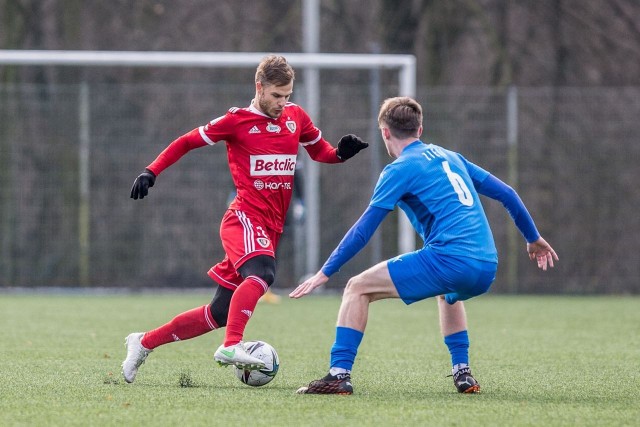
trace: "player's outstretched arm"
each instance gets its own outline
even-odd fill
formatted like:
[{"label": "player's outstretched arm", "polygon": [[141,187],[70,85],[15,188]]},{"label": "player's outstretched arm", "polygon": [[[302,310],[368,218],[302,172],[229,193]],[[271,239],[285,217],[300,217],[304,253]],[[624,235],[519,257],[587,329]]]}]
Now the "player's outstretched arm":
[{"label": "player's outstretched arm", "polygon": [[131,190],[131,196],[134,200],[141,199],[148,195],[148,189],[154,185],[156,177],[164,170],[179,160],[184,155],[191,150],[208,145],[202,137],[200,133],[200,128],[196,128],[171,142],[145,170],[135,180]]},{"label": "player's outstretched arm", "polygon": [[546,271],[548,266],[550,267],[554,267],[554,260],[558,261],[559,259],[556,253],[552,247],[540,236],[537,240],[531,243],[527,243],[527,251],[531,260],[536,260],[538,267],[545,271]]},{"label": "player's outstretched arm", "polygon": [[132,187],[130,195],[134,200],[141,199],[148,195],[148,189],[153,186],[155,182],[156,176],[151,170],[145,168],[145,171],[138,176],[135,180]]},{"label": "player's outstretched arm", "polygon": [[294,291],[288,295],[292,298],[299,298],[311,292],[328,281],[329,277],[340,269],[340,267],[353,257],[364,247],[390,210],[374,206],[369,206],[362,215],[344,236],[342,240],[326,261],[321,270],[298,286]]},{"label": "player's outstretched arm", "polygon": [[318,271],[315,275],[306,280],[292,291],[289,295],[290,298],[300,298],[310,293],[315,289],[327,282],[329,279],[322,271]]}]

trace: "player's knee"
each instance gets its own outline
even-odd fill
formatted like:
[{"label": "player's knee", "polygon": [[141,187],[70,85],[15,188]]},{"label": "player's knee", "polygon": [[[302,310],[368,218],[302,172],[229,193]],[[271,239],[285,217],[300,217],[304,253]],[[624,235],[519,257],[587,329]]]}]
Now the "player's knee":
[{"label": "player's knee", "polygon": [[260,277],[262,279],[270,286],[274,283],[275,279],[275,262],[273,263],[268,263],[262,264],[260,268],[253,275]]},{"label": "player's knee", "polygon": [[345,287],[344,292],[345,297],[362,295],[365,291],[365,284],[360,275],[350,278]]},{"label": "player's knee", "polygon": [[263,270],[263,271],[260,276],[270,287],[274,282],[275,280],[275,268],[271,269],[271,268]]},{"label": "player's knee", "polygon": [[276,267],[275,259],[273,257],[260,255],[249,260],[238,269],[243,278],[250,276],[255,276],[259,277],[263,280],[270,286],[274,283],[275,279]]}]

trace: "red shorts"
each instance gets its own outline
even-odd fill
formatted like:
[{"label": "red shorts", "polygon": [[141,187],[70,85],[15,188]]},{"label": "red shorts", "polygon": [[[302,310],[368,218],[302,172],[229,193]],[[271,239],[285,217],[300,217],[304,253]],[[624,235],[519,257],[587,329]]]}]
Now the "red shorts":
[{"label": "red shorts", "polygon": [[215,265],[208,271],[208,275],[216,282],[223,287],[235,290],[244,280],[237,270],[248,260],[259,255],[267,255],[275,258],[276,248],[281,234],[265,227],[260,218],[249,218],[245,212],[237,210],[227,210],[222,220],[220,228],[220,236],[225,253],[225,258],[219,263]]}]

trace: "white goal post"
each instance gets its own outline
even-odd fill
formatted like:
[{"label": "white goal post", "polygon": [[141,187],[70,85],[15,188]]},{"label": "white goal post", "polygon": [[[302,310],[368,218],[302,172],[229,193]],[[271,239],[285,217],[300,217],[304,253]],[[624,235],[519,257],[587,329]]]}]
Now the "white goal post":
[{"label": "white goal post", "polygon": [[[268,53],[201,52],[141,51],[82,51],[52,50],[0,50],[0,65],[43,66],[90,66],[157,67],[254,68]],[[398,70],[399,95],[415,97],[416,91],[416,58],[412,55],[378,54],[285,53],[281,53],[296,68],[307,70],[330,69],[393,69]],[[307,235],[306,260],[306,273],[314,273],[319,267],[320,228],[319,223],[319,176],[314,162],[310,162],[308,174],[305,181],[305,194],[311,196],[306,200],[307,214],[305,229]],[[416,235],[406,216],[401,213],[398,225],[398,250],[402,253],[415,250]],[[316,103],[320,98],[319,93],[306,93],[306,99]],[[307,85],[306,91],[319,91],[316,85]],[[305,106],[310,111],[320,111],[316,106]],[[88,171],[88,165],[81,165],[79,171]],[[81,157],[80,162],[89,160]]]}]

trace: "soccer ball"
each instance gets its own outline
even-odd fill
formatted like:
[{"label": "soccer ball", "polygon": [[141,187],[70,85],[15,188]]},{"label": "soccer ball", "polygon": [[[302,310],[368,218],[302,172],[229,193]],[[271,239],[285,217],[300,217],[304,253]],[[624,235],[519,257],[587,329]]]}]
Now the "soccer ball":
[{"label": "soccer ball", "polygon": [[238,379],[245,384],[252,386],[262,386],[272,381],[278,372],[279,366],[279,358],[275,349],[269,344],[263,341],[248,341],[243,343],[247,353],[265,362],[266,367],[259,370],[246,370],[235,367],[235,373]]}]

